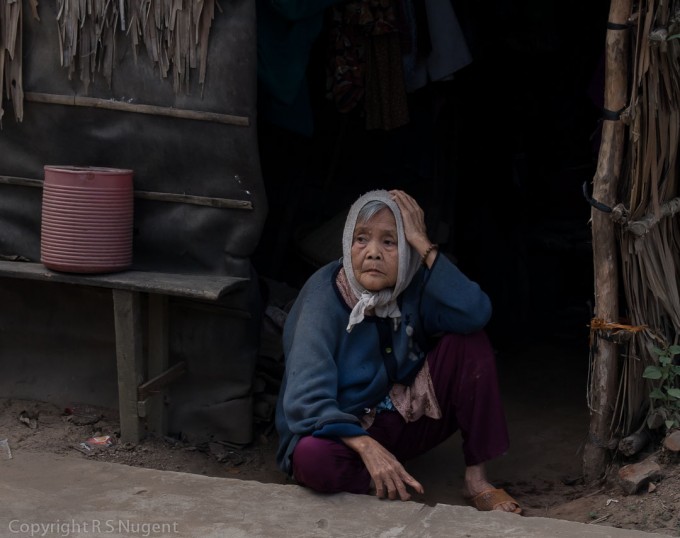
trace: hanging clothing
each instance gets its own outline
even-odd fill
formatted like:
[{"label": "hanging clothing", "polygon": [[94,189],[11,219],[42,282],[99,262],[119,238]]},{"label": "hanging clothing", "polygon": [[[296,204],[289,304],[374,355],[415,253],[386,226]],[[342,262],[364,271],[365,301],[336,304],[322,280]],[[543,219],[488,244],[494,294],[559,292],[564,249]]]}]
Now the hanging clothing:
[{"label": "hanging clothing", "polygon": [[367,129],[394,129],[410,122],[407,95],[433,81],[447,80],[472,61],[461,27],[449,0],[356,0],[333,6],[332,11],[328,81],[328,92],[338,111],[347,113],[358,108],[362,102]]},{"label": "hanging clothing", "polygon": [[406,17],[411,23],[411,28],[415,23],[416,45],[412,51],[404,56],[405,84],[406,88],[409,93],[421,88],[430,82],[450,79],[455,73],[470,63],[472,58],[464,36],[450,0],[420,0],[414,4],[406,0],[404,4],[406,8]]},{"label": "hanging clothing", "polygon": [[330,48],[327,86],[329,94],[339,112],[347,113],[362,105],[367,119],[366,127],[370,129],[391,129],[407,124],[409,119],[402,63],[402,43],[404,32],[404,22],[401,18],[400,0],[356,0],[333,6],[329,38]]},{"label": "hanging clothing", "polygon": [[404,80],[403,66],[399,35],[395,32],[383,35],[373,36],[368,39],[368,45],[366,67],[366,87],[364,107],[366,118],[366,129],[376,129],[391,130],[408,124],[410,120],[406,91]]},{"label": "hanging clothing", "polygon": [[257,53],[258,99],[262,116],[274,124],[310,137],[313,130],[313,120],[307,85],[306,74],[312,47],[323,27],[323,14],[328,7],[342,0],[257,0]]}]

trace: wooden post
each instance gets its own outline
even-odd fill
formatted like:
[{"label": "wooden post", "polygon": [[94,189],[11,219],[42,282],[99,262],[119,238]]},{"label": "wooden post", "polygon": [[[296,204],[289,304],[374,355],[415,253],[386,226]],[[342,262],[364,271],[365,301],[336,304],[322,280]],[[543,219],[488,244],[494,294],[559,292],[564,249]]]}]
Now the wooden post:
[{"label": "wooden post", "polygon": [[[149,294],[148,315],[149,320],[148,347],[148,378],[154,378],[167,370],[169,362],[168,296],[159,294]],[[167,434],[167,417],[164,400],[166,395],[166,390],[162,389],[152,399],[148,419],[149,430],[162,438]]]},{"label": "wooden post", "polygon": [[[583,468],[586,481],[597,480],[604,473],[608,458],[608,444],[618,382],[618,345],[599,337],[597,342],[592,369],[590,392],[590,424],[589,437],[584,450]],[[593,208],[592,213],[593,260],[594,268],[595,317],[610,322],[618,322],[619,315],[618,294],[619,275],[617,263],[617,248],[614,225],[608,214]],[[605,110],[614,112],[623,110],[627,101],[627,72],[629,31],[626,27],[630,17],[632,0],[611,0],[606,40],[605,89]],[[617,187],[621,169],[624,142],[625,126],[620,120],[604,118],[602,136],[596,173],[593,182],[593,198],[611,208],[616,204]]]},{"label": "wooden post", "polygon": [[137,403],[138,399],[138,386],[142,383],[144,362],[143,358],[140,293],[135,291],[112,289],[113,297],[118,378],[119,407],[121,436],[121,442],[137,444],[141,439],[143,432],[143,425],[138,415]]}]

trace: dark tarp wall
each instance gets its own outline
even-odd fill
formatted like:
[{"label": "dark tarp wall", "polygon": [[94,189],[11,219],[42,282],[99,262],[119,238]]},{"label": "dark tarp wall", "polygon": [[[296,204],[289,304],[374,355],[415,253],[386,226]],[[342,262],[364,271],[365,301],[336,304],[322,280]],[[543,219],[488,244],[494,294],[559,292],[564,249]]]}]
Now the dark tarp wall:
[{"label": "dark tarp wall", "polygon": [[[249,126],[244,126],[84,107],[25,102],[23,122],[15,122],[11,104],[6,102],[0,141],[0,177],[42,179],[44,164],[132,168],[135,190],[251,201],[253,210],[217,208],[181,203],[136,199],[135,207],[133,268],[158,271],[207,273],[252,277],[250,257],[258,242],[267,209],[261,178],[256,135],[256,67],[254,2],[233,0],[217,9],[211,30],[205,87],[198,87],[198,70],[192,70],[190,91],[176,95],[171,78],[161,79],[142,46],[136,66],[128,38],[119,36],[116,46],[117,62],[110,87],[102,75],[96,76],[86,92],[76,73],[71,81],[60,65],[58,31],[54,2],[39,4],[40,22],[24,10],[23,69],[25,92],[106,99],[131,103],[249,117]],[[115,406],[117,401],[112,306],[110,292],[75,286],[0,280],[0,395],[65,403],[82,402]],[[259,294],[254,277],[249,288],[212,306],[171,300],[171,361],[186,360],[189,372],[170,390],[171,430],[189,436],[247,442],[250,436],[251,402],[250,394],[258,344]],[[20,256],[39,262],[41,189],[0,183],[0,256]]]}]

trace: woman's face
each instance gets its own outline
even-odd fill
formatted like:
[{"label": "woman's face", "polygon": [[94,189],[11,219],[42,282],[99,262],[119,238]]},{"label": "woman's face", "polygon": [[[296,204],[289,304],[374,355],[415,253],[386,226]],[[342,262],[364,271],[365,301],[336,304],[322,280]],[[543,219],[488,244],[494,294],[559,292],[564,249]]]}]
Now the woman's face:
[{"label": "woman's face", "polygon": [[357,222],[354,231],[351,252],[352,266],[356,280],[367,290],[375,292],[387,288],[395,286],[398,272],[398,251],[396,222],[393,214],[389,208],[385,207],[379,211],[366,222]]}]

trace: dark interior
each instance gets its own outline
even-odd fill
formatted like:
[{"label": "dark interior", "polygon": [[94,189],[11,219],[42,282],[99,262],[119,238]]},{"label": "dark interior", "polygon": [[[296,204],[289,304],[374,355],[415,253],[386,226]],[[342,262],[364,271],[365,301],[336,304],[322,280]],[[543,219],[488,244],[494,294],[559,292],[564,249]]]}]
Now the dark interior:
[{"label": "dark interior", "polygon": [[424,209],[431,238],[489,293],[494,305],[494,316],[488,329],[498,350],[517,350],[538,341],[587,350],[588,323],[592,312],[592,254],[589,222],[590,208],[582,193],[583,184],[592,180],[596,167],[600,112],[603,87],[603,56],[608,4],[605,0],[564,3],[553,0],[453,0],[473,61],[447,82],[432,82],[408,96],[409,124],[393,130],[366,130],[361,110],[340,114],[325,96],[328,24],[316,41],[307,71],[314,118],[314,134],[307,138],[260,119],[259,138],[263,175],[271,211],[254,261],[258,274],[299,287],[316,267],[300,250],[300,240],[349,206],[361,194],[373,188],[401,188],[414,195]]}]

